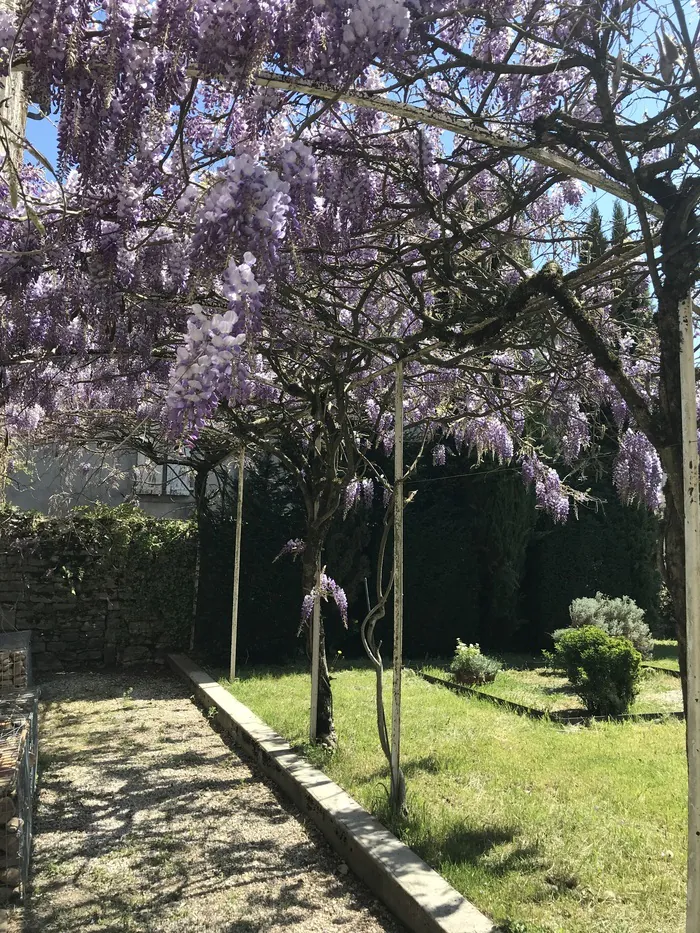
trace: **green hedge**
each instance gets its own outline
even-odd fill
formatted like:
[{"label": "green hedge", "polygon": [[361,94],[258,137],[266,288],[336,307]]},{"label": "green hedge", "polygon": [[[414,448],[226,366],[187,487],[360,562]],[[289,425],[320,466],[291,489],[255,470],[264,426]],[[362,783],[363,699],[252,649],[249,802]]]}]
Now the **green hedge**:
[{"label": "green hedge", "polygon": [[[448,458],[447,466],[437,467],[425,460],[407,491],[416,493],[405,514],[405,654],[412,658],[452,654],[457,637],[480,644],[488,651],[533,650],[550,644],[549,633],[568,624],[568,609],[572,599],[602,591],[612,596],[629,595],[642,607],[653,630],[658,606],[659,576],[656,565],[657,520],[643,509],[622,506],[605,476],[592,489],[602,504],[596,509],[583,509],[565,525],[555,526],[550,518],[536,509],[532,493],[523,486],[518,468],[484,459],[481,465],[465,454]],[[281,661],[304,653],[297,635],[301,597],[301,568],[288,557],[272,562],[287,539],[304,536],[303,515],[296,491],[275,470],[260,464],[246,482],[239,642],[242,660]],[[332,609],[327,612],[328,654],[363,655],[357,627],[365,612],[364,576],[374,594],[375,557],[381,532],[383,510],[378,497],[372,510],[353,509],[344,520],[339,516],[328,539],[324,560],[330,573],[348,592],[351,625],[345,632]],[[221,512],[203,517],[201,576],[198,621],[201,648],[211,648],[220,660],[227,657],[230,622],[235,498],[230,496]],[[377,631],[388,654],[392,640],[391,603]]]},{"label": "green hedge", "polygon": [[525,580],[525,600],[533,643],[540,646],[548,644],[548,634],[570,624],[569,607],[574,598],[593,597],[599,591],[611,597],[629,596],[645,611],[647,622],[654,632],[659,623],[659,593],[661,580],[657,562],[658,524],[656,518],[643,508],[623,506],[615,497],[614,490],[608,488],[607,495],[599,484],[598,492],[603,494],[606,501],[597,511],[590,509],[581,510],[578,519],[570,519],[566,525],[553,527],[545,516],[539,518],[536,537],[530,549]]},{"label": "green hedge", "polygon": [[[238,649],[239,662],[279,662],[298,656],[304,647],[297,637],[302,596],[300,565],[287,557],[274,561],[286,541],[300,535],[301,507],[294,490],[271,464],[262,464],[245,479]],[[216,503],[214,509],[204,509],[199,524],[201,547],[196,629],[196,646],[215,663],[228,667],[231,622],[236,502],[234,483],[227,483],[223,491],[223,507]]]}]

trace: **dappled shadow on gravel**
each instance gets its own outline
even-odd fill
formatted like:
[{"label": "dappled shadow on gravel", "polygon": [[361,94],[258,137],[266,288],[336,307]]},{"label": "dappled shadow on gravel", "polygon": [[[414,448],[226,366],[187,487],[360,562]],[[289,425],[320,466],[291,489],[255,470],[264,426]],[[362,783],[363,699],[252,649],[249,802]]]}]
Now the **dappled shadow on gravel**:
[{"label": "dappled shadow on gravel", "polygon": [[246,933],[288,930],[312,933],[331,930],[371,933],[402,929],[350,874],[334,854],[224,742],[190,700],[185,687],[161,671],[143,674],[62,676],[43,685],[39,796],[35,822],[35,844],[31,896],[25,919],[25,933]]}]

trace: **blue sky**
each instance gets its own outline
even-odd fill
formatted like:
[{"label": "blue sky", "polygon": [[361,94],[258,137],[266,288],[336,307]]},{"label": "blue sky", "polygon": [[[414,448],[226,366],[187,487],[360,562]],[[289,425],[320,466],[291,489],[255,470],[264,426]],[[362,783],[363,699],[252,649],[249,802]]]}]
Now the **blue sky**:
[{"label": "blue sky", "polygon": [[[37,150],[55,167],[57,158],[57,137],[56,128],[52,120],[48,118],[45,118],[40,121],[29,119],[27,120],[26,137]],[[32,161],[30,154],[28,158]]]}]

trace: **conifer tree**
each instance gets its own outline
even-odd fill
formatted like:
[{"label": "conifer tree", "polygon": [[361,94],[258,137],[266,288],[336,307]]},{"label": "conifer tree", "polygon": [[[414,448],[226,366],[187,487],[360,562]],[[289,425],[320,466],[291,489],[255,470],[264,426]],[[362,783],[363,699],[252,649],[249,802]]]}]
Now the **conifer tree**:
[{"label": "conifer tree", "polygon": [[[634,268],[626,270],[624,276],[613,278],[612,285],[614,297],[612,307],[613,316],[624,325],[630,327],[648,326],[651,322],[651,305],[647,280],[643,271]],[[621,246],[631,238],[624,210],[620,202],[616,201],[613,210],[611,232],[611,246]]]},{"label": "conifer tree", "polygon": [[580,251],[580,264],[588,264],[601,257],[610,246],[603,230],[602,214],[596,204],[592,206],[588,222],[583,233]]}]

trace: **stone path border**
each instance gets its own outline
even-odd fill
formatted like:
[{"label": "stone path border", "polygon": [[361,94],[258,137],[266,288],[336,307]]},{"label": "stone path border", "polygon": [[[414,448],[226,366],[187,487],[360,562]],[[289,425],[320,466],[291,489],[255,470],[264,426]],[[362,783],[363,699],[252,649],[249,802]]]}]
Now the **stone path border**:
[{"label": "stone path border", "polygon": [[616,716],[595,716],[590,714],[572,713],[565,710],[561,711],[547,711],[517,703],[506,699],[488,694],[473,687],[442,679],[419,670],[417,673],[427,682],[445,687],[455,692],[465,695],[472,696],[534,719],[548,719],[553,723],[568,725],[580,725],[594,722],[625,721],[661,721],[667,718],[673,718],[682,720],[686,717],[682,711],[672,711],[629,714],[624,714]]},{"label": "stone path border", "polygon": [[409,848],[401,842],[327,776],[293,752],[289,744],[185,655],[168,655],[168,661],[172,669],[192,685],[197,699],[205,708],[216,708],[216,722],[254,762],[319,829],[331,845],[383,903],[414,933],[499,933],[494,923],[463,897]]}]

